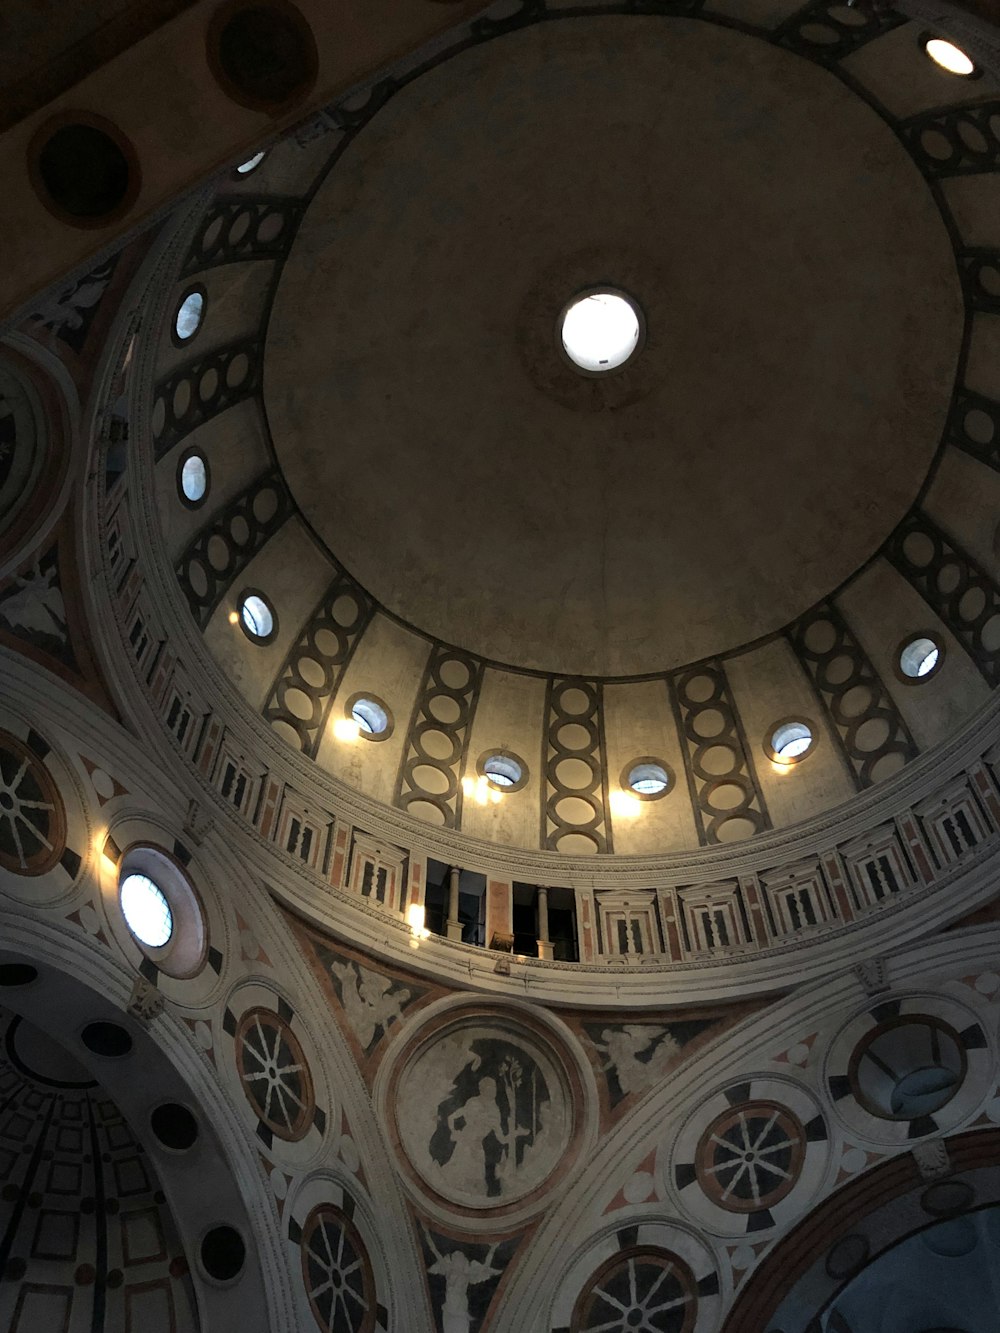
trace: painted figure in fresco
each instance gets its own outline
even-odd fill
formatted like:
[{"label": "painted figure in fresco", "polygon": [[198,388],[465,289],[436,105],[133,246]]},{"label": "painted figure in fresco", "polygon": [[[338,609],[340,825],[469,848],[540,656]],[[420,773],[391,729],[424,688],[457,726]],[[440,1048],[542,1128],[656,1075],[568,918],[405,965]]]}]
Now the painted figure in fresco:
[{"label": "painted figure in fresco", "polygon": [[[604,1051],[608,1058],[601,1071],[614,1070],[623,1095],[646,1090],[661,1076],[670,1060],[677,1052],[677,1044],[665,1029],[638,1025],[625,1025],[621,1028],[604,1028],[600,1042],[595,1043],[598,1049]],[[645,1061],[638,1058],[660,1038],[658,1044]]]},{"label": "painted figure in fresco", "polygon": [[57,572],[54,564],[43,574],[38,563],[34,569],[16,579],[17,590],[6,597],[0,605],[0,615],[11,627],[20,628],[29,633],[38,632],[65,642],[66,632],[66,615],[62,591],[53,582]]},{"label": "painted figure in fresco", "polygon": [[111,276],[112,266],[107,265],[80,279],[55,297],[50,297],[35,311],[32,318],[47,326],[55,335],[64,329],[78,329],[82,326],[84,318],[83,312],[98,304],[103,296]]},{"label": "painted figure in fresco", "polygon": [[473,1260],[458,1249],[442,1256],[429,1232],[425,1232],[436,1261],[427,1271],[432,1274],[444,1277],[446,1282],[445,1298],[441,1310],[443,1333],[471,1333],[471,1317],[469,1309],[469,1287],[486,1281],[501,1274],[501,1269],[492,1267],[497,1245],[491,1247],[484,1261]]},{"label": "painted figure in fresco", "polygon": [[[452,1149],[450,1156],[441,1168],[455,1189],[503,1193],[513,1191],[519,1173],[526,1163],[526,1156],[542,1128],[541,1111],[536,1071],[532,1070],[530,1084],[525,1082],[523,1067],[517,1059],[509,1056],[495,1066],[496,1074],[484,1075],[478,1079],[474,1093],[444,1117]],[[481,1058],[476,1055],[466,1068],[470,1073],[481,1067]],[[491,1170],[495,1184],[490,1191]]]},{"label": "painted figure in fresco", "polygon": [[480,1080],[476,1094],[447,1116],[447,1126],[455,1147],[445,1169],[458,1186],[473,1180],[479,1187],[485,1180],[485,1140],[492,1133],[501,1144],[504,1138],[499,1107],[497,1103],[497,1083],[493,1077],[485,1077]]},{"label": "painted figure in fresco", "polygon": [[367,1048],[375,1039],[377,1033],[386,1031],[392,1021],[401,1019],[404,1006],[410,1000],[410,991],[404,987],[394,988],[392,980],[360,966],[355,961],[335,961],[331,966],[330,971],[340,983],[341,998],[347,1019],[362,1047]]}]

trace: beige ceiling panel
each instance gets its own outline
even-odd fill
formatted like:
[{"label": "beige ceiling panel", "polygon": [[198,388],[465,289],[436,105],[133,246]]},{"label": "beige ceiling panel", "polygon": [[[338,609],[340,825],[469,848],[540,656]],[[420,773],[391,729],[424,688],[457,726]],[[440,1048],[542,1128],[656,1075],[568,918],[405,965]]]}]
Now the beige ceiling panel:
[{"label": "beige ceiling panel", "polygon": [[787,0],[718,0],[711,5],[712,12],[732,17],[741,22],[770,30],[774,29],[801,8],[801,4]]},{"label": "beige ceiling panel", "polygon": [[[253,335],[261,328],[273,267],[272,261],[263,259],[221,265],[192,275],[176,285],[168,306],[157,357],[156,374],[158,379],[169,374],[177,367],[236,341]],[[179,346],[173,341],[172,330],[177,309],[185,294],[195,285],[204,287],[207,297],[202,323],[195,335]]]},{"label": "beige ceiling panel", "polygon": [[906,118],[935,108],[995,97],[1000,90],[1000,81],[987,74],[972,81],[945,72],[926,55],[919,39],[928,26],[921,22],[909,22],[866,44],[841,62],[843,68],[873,94],[895,116]]},{"label": "beige ceiling panel", "polygon": [[1000,473],[957,448],[947,448],[944,453],[930,490],[922,505],[925,512],[947,533],[954,536],[961,548],[996,579],[1000,579],[1000,554],[996,541],[1000,516]]},{"label": "beige ceiling panel", "polygon": [[[162,530],[173,559],[177,557],[208,521],[210,516],[234,498],[269,467],[270,459],[257,400],[243,400],[194,430],[178,442],[155,467],[156,503]],[[199,449],[207,458],[209,473],[209,489],[204,504],[193,509],[181,502],[178,489],[178,469],[182,459],[190,449]]]},{"label": "beige ceiling panel", "polygon": [[968,246],[1000,246],[1000,173],[985,172],[948,178],[939,182],[944,197],[951,210],[962,240]]},{"label": "beige ceiling panel", "polygon": [[[206,642],[229,680],[254,707],[261,708],[293,641],[331,580],[328,561],[320,554],[301,519],[294,515],[279,530],[240,574],[215,611],[205,630]],[[241,592],[249,587],[260,592],[273,604],[277,622],[277,634],[272,642],[262,645],[252,643],[239,624],[230,624],[229,615],[235,611]]]},{"label": "beige ceiling panel", "polygon": [[480,805],[468,796],[463,797],[462,831],[495,842],[533,848],[539,847],[542,803],[544,799],[545,782],[541,756],[545,706],[546,682],[544,678],[490,669],[485,669],[468,748],[465,774],[475,779],[477,772],[477,760],[485,752],[503,747],[510,750],[528,767],[529,779],[522,789],[503,793],[499,802]]},{"label": "beige ceiling panel", "polygon": [[[791,646],[782,636],[752,651],[726,660],[725,667],[736,709],[744,730],[749,758],[754,768],[772,822],[776,828],[808,818],[851,797],[856,791],[829,720]],[[797,763],[785,766],[772,762],[764,751],[765,740],[771,736],[777,723],[790,719],[800,719],[808,723],[816,740],[813,750]]]},{"label": "beige ceiling panel", "polygon": [[[430,650],[429,642],[382,615],[376,615],[363,635],[340,683],[318,753],[318,762],[337,777],[367,794],[388,804],[392,803],[398,770],[406,743],[411,716]],[[372,741],[360,737],[354,741],[342,741],[334,735],[334,720],[343,717],[346,700],[359,693],[375,696],[389,709],[393,723],[392,734],[384,740]]]},{"label": "beige ceiling panel", "polygon": [[[615,853],[652,854],[687,848],[697,844],[697,831],[691,804],[682,751],[665,680],[605,685],[603,692],[603,715],[609,791],[613,794],[611,816]],[[673,776],[673,787],[659,799],[637,802],[638,811],[634,816],[615,813],[613,793],[621,790],[623,771],[639,758],[655,758],[663,762]]]},{"label": "beige ceiling panel", "polygon": [[1000,316],[985,313],[973,316],[970,343],[963,384],[966,388],[996,399],[1000,399]]},{"label": "beige ceiling panel", "polygon": [[[237,174],[235,167],[223,175],[220,184],[224,193],[256,195],[300,196],[308,193],[322,169],[327,165],[331,150],[337,141],[334,133],[328,131],[300,144],[293,134],[269,146],[265,145],[266,157],[258,167],[245,175]],[[242,160],[247,161],[256,154],[249,153]]]},{"label": "beige ceiling panel", "polygon": [[[838,596],[837,605],[886,686],[921,750],[947,739],[988,696],[989,689],[969,656],[916,590],[885,560],[880,557]],[[903,684],[896,675],[897,654],[904,641],[923,630],[934,629],[945,645],[945,661],[933,676],[914,684]]]}]

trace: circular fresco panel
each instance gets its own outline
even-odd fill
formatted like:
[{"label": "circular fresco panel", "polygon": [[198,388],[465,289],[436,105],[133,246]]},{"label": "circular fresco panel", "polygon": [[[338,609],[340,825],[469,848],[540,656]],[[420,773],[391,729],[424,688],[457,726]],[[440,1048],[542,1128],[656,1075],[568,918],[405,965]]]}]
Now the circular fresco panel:
[{"label": "circular fresco panel", "polygon": [[567,1082],[551,1051],[530,1033],[500,1021],[470,1017],[423,1044],[402,1069],[396,1096],[396,1114],[402,1145],[415,1171],[434,1192],[463,1207],[495,1209],[521,1200],[539,1188],[563,1159],[574,1129],[573,1106]]}]

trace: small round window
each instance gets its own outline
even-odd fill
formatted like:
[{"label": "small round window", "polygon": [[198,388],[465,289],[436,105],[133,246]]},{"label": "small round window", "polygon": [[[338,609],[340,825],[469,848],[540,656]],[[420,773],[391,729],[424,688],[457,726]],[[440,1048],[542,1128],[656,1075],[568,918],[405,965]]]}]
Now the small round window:
[{"label": "small round window", "polygon": [[138,842],[126,850],[117,864],[117,884],[122,927],[118,932],[120,942],[125,943],[125,928],[143,953],[153,958],[159,970],[172,977],[184,978],[196,975],[204,965],[207,948],[207,927],[201,902],[186,871],[172,855],[153,845]]},{"label": "small round window", "polygon": [[119,891],[122,911],[129,929],[139,942],[152,949],[163,948],[173,935],[173,915],[166,897],[155,881],[146,874],[130,873],[122,878]]},{"label": "small round window", "polygon": [[950,74],[967,78],[975,75],[979,72],[974,62],[962,49],[952,42],[942,38],[926,35],[922,40],[924,52],[938,67]]},{"label": "small round window", "polygon": [[262,643],[269,641],[275,633],[275,618],[273,610],[268,602],[261,594],[251,592],[244,595],[240,603],[240,621],[245,632],[252,641]]},{"label": "small round window", "polygon": [[483,773],[495,787],[512,788],[518,784],[522,776],[522,768],[519,762],[511,756],[494,755],[483,763]]},{"label": "small round window", "polygon": [[781,764],[791,764],[804,758],[812,749],[814,742],[813,732],[807,723],[801,720],[789,720],[778,725],[770,735],[768,746],[772,758]]},{"label": "small round window", "polygon": [[662,762],[652,758],[636,760],[627,767],[622,776],[622,787],[644,800],[653,800],[666,794],[671,789],[672,779],[670,771]]},{"label": "small round window", "polygon": [[389,729],[389,718],[386,709],[381,703],[370,697],[362,697],[353,701],[350,710],[350,716],[357,724],[361,734],[370,737],[381,737]]},{"label": "small round window", "polygon": [[192,451],[185,456],[181,463],[179,471],[179,486],[182,498],[191,506],[197,506],[205,499],[208,488],[208,471],[207,462],[204,455],[197,451]]},{"label": "small round window", "polygon": [[575,298],[562,312],[559,333],[564,352],[577,368],[591,375],[603,374],[621,368],[638,350],[643,330],[643,322],[637,304],[622,293],[607,289],[594,289]]},{"label": "small round window", "polygon": [[481,781],[485,779],[486,783],[497,792],[518,790],[524,787],[528,780],[527,766],[520,757],[505,749],[487,751],[479,756],[476,767]]},{"label": "small round window", "polygon": [[189,342],[199,330],[204,318],[206,297],[203,289],[197,288],[187,293],[178,306],[174,322],[174,332],[176,341],[180,343]]},{"label": "small round window", "polygon": [[925,634],[913,638],[904,644],[899,653],[899,670],[907,680],[914,681],[923,680],[934,674],[941,662],[942,655],[940,643]]},{"label": "small round window", "polygon": [[236,174],[241,177],[245,177],[255,171],[262,163],[267,153],[263,150],[258,152],[235,168]]}]

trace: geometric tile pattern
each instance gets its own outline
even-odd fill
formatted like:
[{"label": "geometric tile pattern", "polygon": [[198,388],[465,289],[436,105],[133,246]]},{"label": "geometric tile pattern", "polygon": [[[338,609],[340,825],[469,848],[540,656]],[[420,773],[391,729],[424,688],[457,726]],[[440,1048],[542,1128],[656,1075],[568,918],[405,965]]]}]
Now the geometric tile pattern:
[{"label": "geometric tile pattern", "polygon": [[71,1328],[106,1333],[141,1329],[145,1333],[194,1333],[199,1325],[188,1269],[151,1163],[119,1111],[93,1080],[60,1078],[29,1070],[16,1051],[18,1033],[27,1031],[20,1020],[0,1012],[0,1269],[6,1280],[0,1283],[0,1327],[13,1333],[54,1333]]}]

